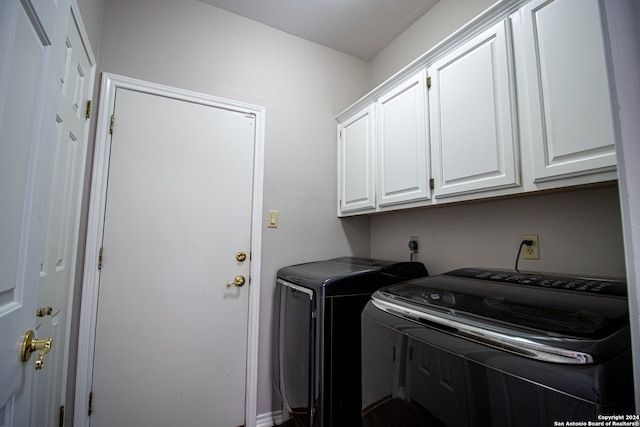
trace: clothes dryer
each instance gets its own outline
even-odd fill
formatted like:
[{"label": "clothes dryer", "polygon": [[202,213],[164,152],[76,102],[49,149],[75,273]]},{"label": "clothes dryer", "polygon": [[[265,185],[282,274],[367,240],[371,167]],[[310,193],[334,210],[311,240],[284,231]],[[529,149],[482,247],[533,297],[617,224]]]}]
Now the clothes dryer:
[{"label": "clothes dryer", "polygon": [[280,394],[286,411],[302,421],[305,426],[339,426],[352,427],[360,424],[361,355],[360,342],[361,314],[372,293],[381,287],[407,280],[428,275],[425,265],[418,262],[396,262],[345,257],[288,266],[281,269],[277,272],[275,337],[277,353],[274,358],[278,362],[274,369],[276,387]]}]

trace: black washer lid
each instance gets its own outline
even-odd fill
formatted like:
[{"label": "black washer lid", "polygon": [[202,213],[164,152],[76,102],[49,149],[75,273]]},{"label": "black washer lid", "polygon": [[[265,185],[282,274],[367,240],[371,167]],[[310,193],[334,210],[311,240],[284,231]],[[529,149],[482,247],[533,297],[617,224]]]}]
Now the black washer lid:
[{"label": "black washer lid", "polygon": [[[414,306],[418,309],[435,310],[460,318],[464,318],[478,322],[496,322],[506,325],[542,331],[558,336],[570,336],[591,339],[602,339],[628,323],[628,299],[617,292],[601,292],[557,289],[537,284],[521,284],[517,281],[476,277],[475,273],[482,273],[482,269],[466,269],[475,272],[473,276],[456,271],[437,276],[415,280],[381,289],[379,293],[386,294],[398,303]],[[563,275],[566,280],[574,279]],[[610,279],[605,283],[613,283]]]},{"label": "black washer lid", "polygon": [[277,277],[289,282],[315,290],[319,296],[330,296],[363,293],[371,293],[383,286],[410,279],[427,276],[427,271],[424,265],[418,262],[399,262],[349,257],[342,257],[327,260],[304,263],[281,268],[277,273]]}]

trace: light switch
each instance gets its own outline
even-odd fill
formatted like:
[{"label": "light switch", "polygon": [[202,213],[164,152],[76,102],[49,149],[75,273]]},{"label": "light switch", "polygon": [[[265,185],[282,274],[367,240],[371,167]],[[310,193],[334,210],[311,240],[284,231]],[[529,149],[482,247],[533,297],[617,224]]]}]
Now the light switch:
[{"label": "light switch", "polygon": [[276,210],[268,210],[268,227],[271,228],[277,228],[278,226],[278,211]]}]

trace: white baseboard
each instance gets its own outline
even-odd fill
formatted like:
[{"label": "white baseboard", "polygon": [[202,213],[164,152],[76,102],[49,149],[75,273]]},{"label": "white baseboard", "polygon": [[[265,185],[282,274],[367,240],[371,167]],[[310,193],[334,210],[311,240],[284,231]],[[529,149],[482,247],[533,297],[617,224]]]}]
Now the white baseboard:
[{"label": "white baseboard", "polygon": [[283,416],[282,410],[268,413],[259,414],[256,419],[256,427],[271,427],[284,423]]}]

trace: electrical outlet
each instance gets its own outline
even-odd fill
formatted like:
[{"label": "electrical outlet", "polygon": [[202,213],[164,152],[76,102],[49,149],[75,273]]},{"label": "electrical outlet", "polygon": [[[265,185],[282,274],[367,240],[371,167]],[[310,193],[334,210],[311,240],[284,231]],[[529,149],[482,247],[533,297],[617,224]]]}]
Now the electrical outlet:
[{"label": "electrical outlet", "polygon": [[523,252],[522,259],[540,259],[539,252],[539,242],[537,234],[522,234],[522,240],[530,240],[534,243],[530,246],[526,245],[523,246]]},{"label": "electrical outlet", "polygon": [[418,246],[419,240],[419,236],[411,236],[410,238],[410,242],[413,241],[415,241],[415,250],[412,250],[413,253],[417,253],[419,252],[418,250],[419,244]]}]

